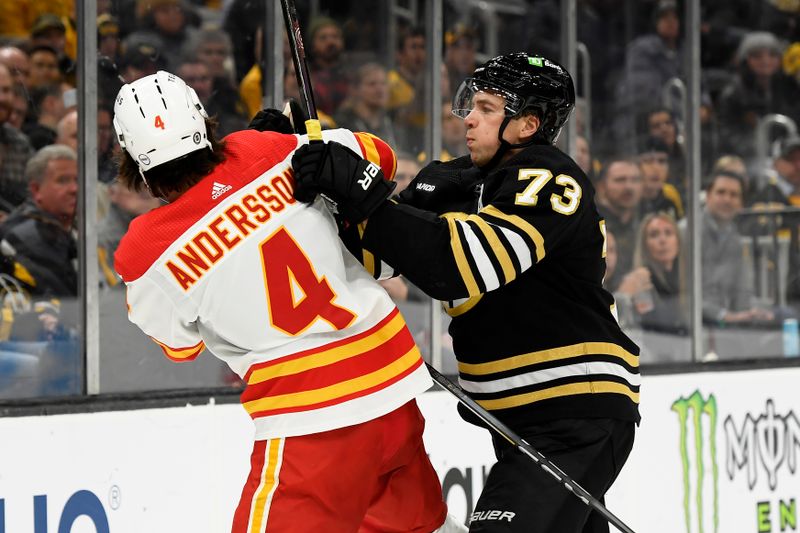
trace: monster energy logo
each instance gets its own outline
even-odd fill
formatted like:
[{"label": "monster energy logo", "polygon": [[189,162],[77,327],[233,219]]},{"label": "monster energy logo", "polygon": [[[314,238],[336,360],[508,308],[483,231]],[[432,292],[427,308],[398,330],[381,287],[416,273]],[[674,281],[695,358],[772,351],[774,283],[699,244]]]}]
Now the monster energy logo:
[{"label": "monster energy logo", "polygon": [[[691,494],[694,493],[694,506],[697,524],[697,533],[704,533],[705,518],[704,513],[704,494],[710,484],[712,492],[713,509],[712,520],[714,533],[718,531],[719,515],[718,469],[716,459],[716,441],[717,407],[714,395],[709,395],[705,401],[699,391],[695,391],[689,398],[681,398],[672,403],[672,410],[677,413],[680,426],[680,449],[682,464],[684,494],[683,503],[686,529],[686,533],[692,533],[692,506]],[[706,461],[708,457],[711,469],[711,480],[706,480]],[[705,432],[707,428],[708,434],[709,451],[705,450]],[[694,467],[694,476],[689,474]]]},{"label": "monster energy logo", "polygon": [[726,417],[724,427],[727,440],[726,453],[726,470],[729,478],[733,481],[736,470],[746,468],[748,488],[752,490],[758,479],[758,465],[761,464],[766,472],[769,488],[774,491],[778,483],[778,470],[782,464],[786,464],[791,474],[797,472],[797,451],[800,446],[800,423],[792,410],[784,416],[776,414],[773,400],[769,399],[766,403],[766,411],[755,418],[748,412],[739,431],[738,431],[731,416]]}]

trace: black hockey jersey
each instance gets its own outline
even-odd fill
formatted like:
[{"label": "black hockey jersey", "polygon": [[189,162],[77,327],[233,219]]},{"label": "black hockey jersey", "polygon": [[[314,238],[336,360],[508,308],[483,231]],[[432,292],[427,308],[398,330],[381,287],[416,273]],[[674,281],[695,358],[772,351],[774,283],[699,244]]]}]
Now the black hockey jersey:
[{"label": "black hockey jersey", "polygon": [[601,287],[605,268],[605,226],[596,209],[592,184],[573,160],[552,145],[533,145],[521,151],[485,177],[466,157],[427,166],[395,203],[387,203],[371,216],[362,233],[362,246],[374,255],[374,265],[388,264],[431,296],[442,301],[452,320],[449,330],[458,362],[460,384],[478,403],[512,427],[521,428],[551,419],[575,417],[604,417],[637,421],[640,379],[637,347],[621,330],[616,320],[613,297]]}]

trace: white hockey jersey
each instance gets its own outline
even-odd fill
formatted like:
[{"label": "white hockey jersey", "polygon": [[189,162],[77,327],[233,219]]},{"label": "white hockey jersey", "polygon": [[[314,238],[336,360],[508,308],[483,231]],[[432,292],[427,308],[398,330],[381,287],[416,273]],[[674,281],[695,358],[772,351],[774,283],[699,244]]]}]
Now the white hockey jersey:
[{"label": "white hockey jersey", "polygon": [[[226,159],[210,174],[175,201],[134,219],[115,255],[115,268],[126,284],[129,319],[160,345],[169,359],[176,361],[192,360],[206,348],[229,365],[247,384],[240,401],[256,423],[256,439],[310,434],[364,422],[389,413],[430,387],[431,380],[404,320],[387,294],[342,245],[332,216],[320,199],[312,207],[294,200],[291,156],[305,137],[247,130],[226,136]],[[370,135],[334,130],[324,132],[324,137],[342,143],[381,166],[386,176],[393,176],[397,160],[388,144]]]}]

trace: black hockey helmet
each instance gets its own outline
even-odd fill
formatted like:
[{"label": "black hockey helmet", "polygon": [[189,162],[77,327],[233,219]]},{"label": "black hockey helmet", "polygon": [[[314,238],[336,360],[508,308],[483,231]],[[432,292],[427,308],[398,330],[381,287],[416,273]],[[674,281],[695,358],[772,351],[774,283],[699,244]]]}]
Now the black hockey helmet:
[{"label": "black hockey helmet", "polygon": [[453,113],[464,119],[470,111],[474,94],[478,92],[491,92],[504,96],[507,117],[513,118],[526,111],[533,110],[540,119],[541,123],[538,133],[549,143],[555,142],[561,129],[568,118],[575,104],[575,91],[571,75],[558,63],[537,55],[530,56],[522,51],[499,56],[491,59],[476,69],[472,77],[465,80],[456,93],[453,103]]}]

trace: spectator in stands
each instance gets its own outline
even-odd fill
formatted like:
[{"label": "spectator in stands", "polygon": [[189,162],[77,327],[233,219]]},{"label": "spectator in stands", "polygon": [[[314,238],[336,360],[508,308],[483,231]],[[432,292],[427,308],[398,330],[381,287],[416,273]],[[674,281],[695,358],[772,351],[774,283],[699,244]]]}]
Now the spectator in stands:
[{"label": "spectator in stands", "polygon": [[396,186],[393,195],[398,195],[405,190],[421,169],[421,166],[417,159],[407,152],[396,152],[397,162],[397,166],[394,179]]},{"label": "spectator in stands", "polygon": [[33,47],[29,50],[30,66],[30,73],[28,81],[28,88],[31,89],[46,85],[60,84],[62,81],[62,75],[59,66],[59,57],[57,51],[49,45],[38,45]]},{"label": "spectator in stands", "polygon": [[341,28],[335,20],[325,17],[319,17],[311,22],[309,33],[309,45],[308,49],[311,60],[309,68],[315,93],[315,101],[318,108],[328,114],[333,115],[348,95],[349,83],[346,69],[341,57],[344,51],[344,41]]},{"label": "spectator in stands", "polygon": [[355,70],[348,99],[343,104],[333,118],[337,126],[356,131],[372,133],[394,147],[396,143],[393,123],[387,112],[388,88],[386,68],[375,62],[369,62],[362,65]]},{"label": "spectator in stands", "polygon": [[123,42],[126,47],[134,46],[141,42],[147,42],[159,49],[166,64],[166,69],[172,72],[177,68],[183,48],[193,30],[192,26],[200,22],[196,15],[184,0],[136,0],[136,11],[140,29],[127,36]]},{"label": "spectator in stands", "polygon": [[24,86],[18,84],[14,84],[13,89],[13,97],[11,113],[7,123],[21,131],[22,127],[27,117],[29,108],[28,93]]},{"label": "spectator in stands", "polygon": [[28,161],[25,171],[29,195],[25,202],[13,211],[0,227],[1,249],[10,263],[21,265],[6,273],[13,275],[35,297],[78,297],[77,269],[78,249],[74,224],[78,194],[78,179],[77,156],[74,150],[66,146],[52,145],[41,149]]},{"label": "spectator in stands", "polygon": [[[143,41],[133,44],[124,46],[120,64],[121,77],[129,83],[151,74],[155,74],[159,70],[167,69],[167,65],[157,45],[154,42]],[[108,91],[104,91],[106,99],[114,100],[116,93],[112,94]],[[113,88],[119,89],[120,83]]]},{"label": "spectator in stands", "polygon": [[109,287],[120,286],[119,279],[113,270],[113,257],[120,240],[127,231],[130,223],[134,218],[161,205],[160,201],[152,197],[146,189],[138,192],[132,191],[115,181],[109,185],[109,192],[110,206],[106,215],[100,220],[98,228],[98,248],[101,273]]},{"label": "spectator in stands", "polygon": [[663,141],[656,137],[646,136],[640,143],[638,154],[638,161],[643,180],[642,197],[640,208],[641,219],[649,213],[660,212],[668,214],[675,220],[680,220],[684,215],[683,205],[679,194],[676,188],[667,182],[669,169],[668,149]]},{"label": "spectator in stands", "polygon": [[763,0],[759,2],[754,2],[758,18],[754,26],[772,33],[782,40],[787,41],[795,41],[800,40],[800,3],[789,1]]},{"label": "spectator in stands", "polygon": [[623,329],[632,328],[638,326],[638,315],[647,311],[651,305],[653,287],[650,276],[650,271],[645,267],[638,267],[620,276],[620,281],[615,290],[611,290],[607,282],[614,277],[618,261],[618,254],[616,238],[612,232],[606,230],[606,272],[604,278],[604,287],[613,293],[618,320]]},{"label": "spectator in stands", "polygon": [[115,148],[113,127],[111,107],[107,104],[101,102],[98,106],[97,113],[97,140],[98,162],[98,179],[101,183],[108,184],[116,179],[117,171],[117,166],[115,160]]},{"label": "spectator in stands", "polygon": [[[388,73],[389,87],[388,107],[392,113],[396,127],[399,147],[412,153],[416,153],[421,147],[419,145],[426,119],[425,104],[424,92],[425,82],[424,69],[426,60],[425,37],[424,27],[411,27],[401,32],[398,38],[395,56],[397,66]],[[458,142],[463,144],[463,137]]]},{"label": "spectator in stands", "polygon": [[117,61],[120,50],[119,27],[117,19],[112,15],[108,13],[103,13],[97,17],[98,45],[97,56],[104,56],[109,58],[113,61]]},{"label": "spectator in stands", "polygon": [[216,97],[219,94],[214,92],[213,87],[214,81],[206,64],[198,59],[187,59],[182,62],[175,73],[194,89],[207,112],[211,116],[215,116],[219,124],[218,131],[221,137],[235,131],[245,129],[247,122],[244,117],[223,105]]},{"label": "spectator in stands", "polygon": [[445,33],[444,39],[445,43],[444,60],[450,80],[449,84],[452,90],[456,90],[465,78],[471,77],[477,65],[477,44],[478,35],[475,29],[469,26],[459,23]]},{"label": "spectator in stands", "polygon": [[33,46],[42,45],[46,45],[52,47],[60,55],[64,54],[66,43],[66,27],[61,19],[58,15],[51,13],[42,13],[34,22],[30,30],[30,41]]},{"label": "spectator in stands", "polygon": [[221,30],[213,28],[199,30],[192,34],[185,44],[183,52],[185,57],[193,57],[203,62],[208,68],[209,72],[214,79],[221,78],[232,81],[232,74],[229,70],[228,63],[231,59],[231,38]]},{"label": "spectator in stands", "polygon": [[212,92],[209,101],[216,112],[223,110],[228,114],[237,116],[244,121],[247,117],[247,112],[244,105],[239,97],[238,88],[234,82],[234,78],[229,66],[232,65],[230,36],[218,29],[202,29],[192,34],[185,44],[184,53],[184,58],[193,58],[205,64],[212,79]]},{"label": "spectator in stands", "polygon": [[609,288],[615,290],[622,276],[631,270],[640,218],[639,213],[643,187],[641,172],[636,161],[628,158],[620,157],[608,161],[601,172],[597,186],[597,207],[600,214],[605,220],[606,228],[615,235],[618,253],[618,259],[613,278],[607,279]]},{"label": "spectator in stands", "polygon": [[260,31],[260,27],[265,19],[264,3],[250,0],[233,0],[229,2],[222,28],[225,33],[230,36],[232,43],[232,52],[235,68],[235,82],[240,83],[253,66],[257,66],[260,60],[257,56],[262,45],[261,39],[256,36]]},{"label": "spectator in stands", "polygon": [[11,73],[14,84],[27,88],[30,74],[30,60],[28,54],[18,47],[11,46],[0,47],[0,62],[8,67]]},{"label": "spectator in stands", "polygon": [[55,144],[65,145],[77,152],[78,146],[78,114],[77,109],[73,109],[66,113],[58,123],[56,130],[57,135],[56,137]]},{"label": "spectator in stands", "polygon": [[75,53],[68,54],[66,49],[67,43],[67,27],[61,17],[53,13],[43,13],[37,17],[32,26],[30,32],[30,46],[33,48],[40,46],[48,46],[55,50],[57,57],[57,64],[62,77],[67,77],[73,81],[76,74],[76,66],[74,60]]},{"label": "spectator in stands", "polygon": [[782,60],[783,69],[785,74],[794,78],[797,83],[800,83],[800,42],[794,42],[786,48]]},{"label": "spectator in stands", "polygon": [[723,91],[720,97],[718,108],[720,127],[720,142],[722,150],[742,156],[750,167],[754,164],[756,155],[755,134],[760,119],[768,114],[776,113],[786,115],[796,121],[800,120],[800,100],[796,97],[800,88],[794,79],[781,72],[781,62],[783,47],[773,34],[766,32],[752,32],[743,39],[737,52],[738,70],[736,77]]},{"label": "spectator in stands", "polygon": [[679,138],[677,122],[672,112],[664,107],[655,107],[648,112],[645,118],[645,134],[659,138],[667,145],[669,160],[669,166],[668,183],[672,184],[679,192],[685,206],[687,202],[688,182],[685,151]]},{"label": "spectator in stands", "polygon": [[706,200],[701,223],[701,249],[703,304],[703,320],[709,324],[729,324],[773,320],[772,312],[755,306],[753,286],[745,265],[741,236],[733,221],[743,206],[742,196],[745,182],[741,176],[729,171],[720,171],[712,176],[706,191]]},{"label": "spectator in stands", "polygon": [[752,204],[759,207],[778,207],[789,206],[800,207],[800,136],[794,135],[783,140],[780,144],[780,150],[773,162],[773,167],[766,172],[767,183],[753,195]]},{"label": "spectator in stands", "polygon": [[[744,186],[743,197],[744,205],[750,205],[756,184],[752,183],[749,172],[743,159],[737,155],[726,154],[717,158],[714,162],[709,175],[712,176],[718,172],[724,171],[731,172],[744,178]],[[709,182],[703,182],[702,187],[706,189]]]},{"label": "spectator in stands", "polygon": [[59,122],[65,113],[61,85],[44,85],[32,89],[30,95],[30,106],[37,121],[26,123],[23,127],[23,131],[27,136],[34,150],[38,150],[43,147],[54,143],[57,136],[56,129]]},{"label": "spectator in stands", "polygon": [[0,214],[5,215],[12,209],[23,202],[26,196],[27,185],[24,174],[25,166],[33,151],[26,137],[8,122],[12,112],[13,92],[12,77],[8,67],[0,63]]},{"label": "spectator in stands", "polygon": [[654,32],[644,35],[633,40],[627,48],[625,66],[616,97],[617,119],[615,127],[617,141],[625,143],[636,136],[636,117],[647,111],[653,102],[661,102],[663,88],[670,79],[681,77],[680,23],[676,0],[659,0],[654,11]]},{"label": "spectator in stands", "polygon": [[466,154],[466,149],[464,143],[464,139],[466,136],[466,127],[463,120],[452,113],[452,98],[447,98],[442,104],[442,149],[441,160],[444,161],[458,157]]},{"label": "spectator in stands", "polygon": [[590,180],[594,183],[596,179],[596,175],[594,171],[591,150],[588,141],[585,136],[579,134],[576,138],[576,153],[575,160]]},{"label": "spectator in stands", "polygon": [[686,335],[688,331],[688,319],[685,266],[681,250],[680,234],[676,222],[668,215],[661,213],[652,213],[642,220],[637,241],[634,262],[635,267],[645,267],[650,273],[650,278],[654,288],[651,292],[652,306],[646,301],[645,310],[649,307],[649,311],[637,310],[638,320],[643,329],[673,334]]}]

